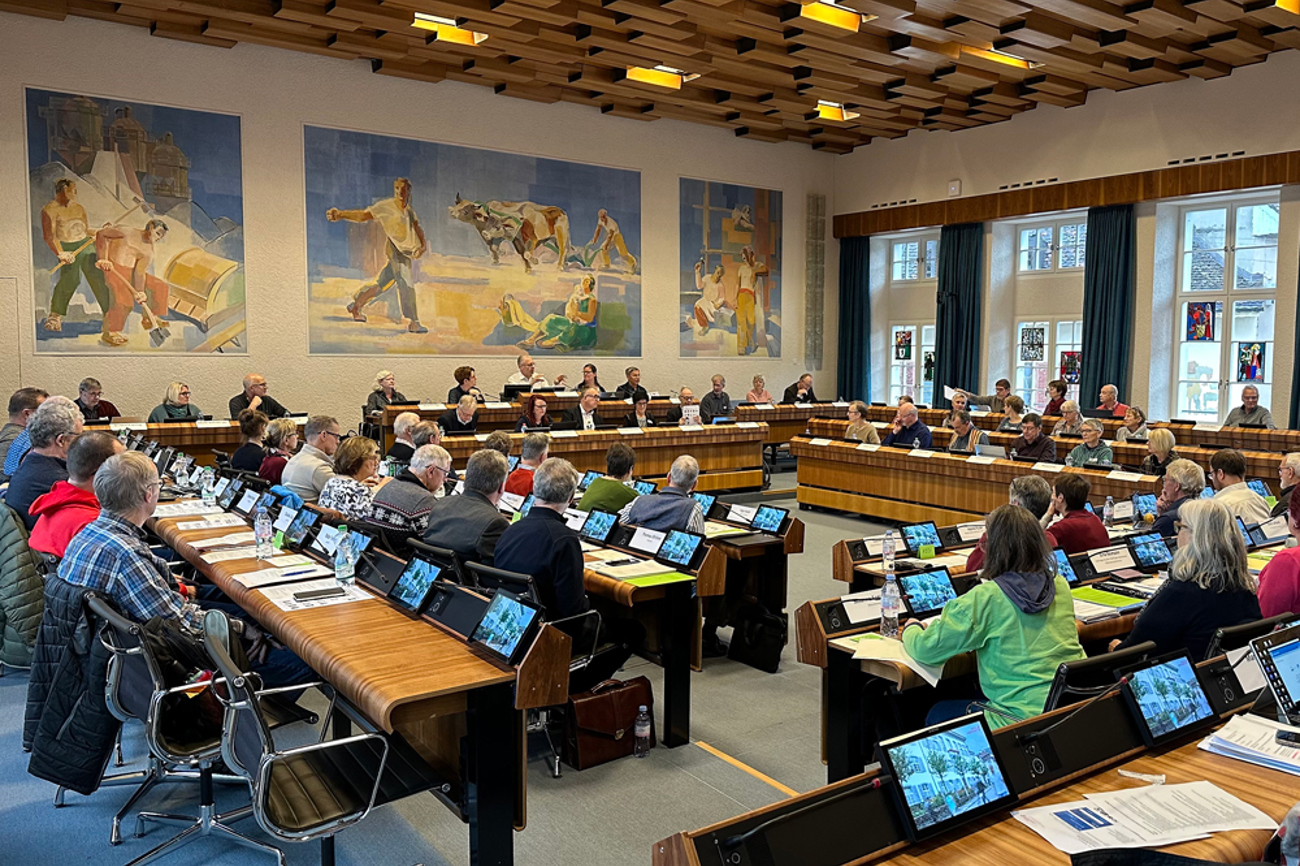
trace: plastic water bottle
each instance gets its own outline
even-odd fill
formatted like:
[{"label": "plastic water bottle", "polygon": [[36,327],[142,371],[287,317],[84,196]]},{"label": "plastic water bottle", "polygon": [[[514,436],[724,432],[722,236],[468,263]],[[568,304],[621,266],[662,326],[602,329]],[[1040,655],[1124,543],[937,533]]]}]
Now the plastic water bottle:
[{"label": "plastic water bottle", "polygon": [[1113,496],[1107,495],[1103,511],[1103,522],[1106,527],[1111,527],[1114,522],[1114,503]]},{"label": "plastic water bottle", "polygon": [[886,580],[881,592],[881,604],[880,633],[883,637],[894,638],[899,638],[899,619],[901,604],[900,591],[892,569],[886,576]]},{"label": "plastic water bottle", "polygon": [[650,714],[646,705],[640,705],[634,725],[634,734],[635,738],[634,753],[637,758],[643,758],[647,756],[651,746],[651,730],[652,724]]},{"label": "plastic water bottle", "polygon": [[882,546],[882,560],[885,572],[892,575],[895,570],[896,542],[893,529],[886,531]]},{"label": "plastic water bottle", "polygon": [[343,534],[339,541],[334,558],[334,568],[337,584],[344,587],[351,586],[354,582],[356,556],[350,535],[347,530],[343,529]]},{"label": "plastic water bottle", "polygon": [[254,530],[256,546],[256,559],[263,560],[273,558],[275,551],[272,543],[273,535],[273,525],[268,511],[265,505],[259,505],[257,509],[254,524]]},{"label": "plastic water bottle", "polygon": [[1074,465],[1072,455],[1067,455],[1065,460],[1065,464],[1067,467],[1071,467]]},{"label": "plastic water bottle", "polygon": [[1017,459],[1018,455],[1017,449],[1013,448],[1010,451],[1010,458],[1013,462]]},{"label": "plastic water bottle", "polygon": [[911,449],[915,450],[919,449],[919,442],[914,438],[911,444]]},{"label": "plastic water bottle", "polygon": [[210,506],[216,503],[216,494],[215,490],[216,484],[215,473],[210,467],[203,469],[203,476],[201,488],[201,495],[202,501],[205,506]]}]

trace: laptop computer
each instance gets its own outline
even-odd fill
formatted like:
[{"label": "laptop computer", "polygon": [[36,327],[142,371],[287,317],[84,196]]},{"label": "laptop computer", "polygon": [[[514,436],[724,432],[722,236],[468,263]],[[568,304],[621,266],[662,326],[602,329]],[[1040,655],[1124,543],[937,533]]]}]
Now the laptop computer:
[{"label": "laptop computer", "polygon": [[975,445],[975,453],[979,456],[984,456],[998,458],[1006,458],[1007,454],[1006,449],[1002,446],[990,444]]}]

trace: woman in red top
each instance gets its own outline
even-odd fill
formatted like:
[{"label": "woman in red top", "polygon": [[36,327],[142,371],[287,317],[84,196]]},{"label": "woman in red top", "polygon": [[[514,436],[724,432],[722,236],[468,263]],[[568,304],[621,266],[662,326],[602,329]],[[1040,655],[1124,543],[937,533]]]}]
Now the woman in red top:
[{"label": "woman in red top", "polygon": [[294,419],[282,418],[270,422],[265,432],[265,443],[268,451],[258,470],[258,475],[275,485],[281,484],[283,470],[288,460],[296,450],[298,445],[298,427]]},{"label": "woman in red top", "polygon": [[[1267,618],[1288,612],[1300,614],[1300,547],[1292,547],[1278,551],[1260,573],[1258,593],[1262,617]],[[1287,513],[1288,528],[1293,538],[1300,539],[1300,497],[1292,496]]]},{"label": "woman in red top", "polygon": [[542,427],[552,427],[552,421],[547,413],[547,404],[544,395],[533,393],[527,398],[523,415],[517,422],[515,426],[515,432],[523,432],[525,428]]},{"label": "woman in red top", "polygon": [[1059,416],[1061,413],[1061,406],[1066,400],[1066,395],[1068,387],[1067,383],[1062,380],[1054,380],[1048,383],[1047,389],[1047,393],[1050,399],[1044,408],[1042,414],[1048,416]]}]

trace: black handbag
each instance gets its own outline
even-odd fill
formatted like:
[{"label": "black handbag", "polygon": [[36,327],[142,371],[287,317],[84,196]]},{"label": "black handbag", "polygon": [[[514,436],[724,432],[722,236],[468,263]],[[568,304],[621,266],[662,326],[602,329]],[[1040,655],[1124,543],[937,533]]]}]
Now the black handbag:
[{"label": "black handbag", "polygon": [[728,658],[769,673],[775,673],[779,669],[781,654],[786,642],[788,627],[786,617],[772,613],[762,604],[754,603],[745,605],[738,609],[734,619],[736,623],[728,649]]}]

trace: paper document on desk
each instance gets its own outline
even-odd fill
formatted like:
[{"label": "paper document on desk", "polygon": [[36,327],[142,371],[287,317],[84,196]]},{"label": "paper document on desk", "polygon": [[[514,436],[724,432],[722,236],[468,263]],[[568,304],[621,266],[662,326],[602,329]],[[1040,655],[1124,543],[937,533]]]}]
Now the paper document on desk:
[{"label": "paper document on desk", "polygon": [[635,560],[637,557],[629,555],[627,552],[613,549],[603,548],[595,548],[587,552],[587,556],[593,561],[598,562],[625,561],[631,559]]},{"label": "paper document on desk", "polygon": [[215,504],[205,505],[200,498],[169,503],[160,504],[155,510],[154,516],[160,518],[171,518],[222,514],[221,506]]},{"label": "paper document on desk", "polygon": [[621,580],[644,577],[673,572],[675,567],[664,565],[652,560],[646,560],[637,563],[614,566],[599,566],[592,569],[597,573]]},{"label": "paper document on desk", "polygon": [[1300,729],[1254,715],[1240,714],[1230,718],[1228,723],[1200,742],[1198,748],[1209,752],[1295,775],[1300,775],[1300,749],[1279,744],[1274,740],[1278,730],[1300,733]]},{"label": "paper document on desk", "polygon": [[1073,602],[1075,619],[1080,622],[1087,623],[1094,623],[1108,619],[1117,618],[1120,614],[1118,609],[1085,601],[1075,598]]},{"label": "paper document on desk", "polygon": [[943,667],[923,664],[911,657],[900,640],[886,638],[874,632],[848,639],[854,642],[854,659],[868,659],[895,662],[910,669],[921,677],[931,686],[936,686],[941,679]]},{"label": "paper document on desk", "polygon": [[846,615],[851,624],[858,625],[866,622],[879,620],[881,603],[880,599],[881,589],[875,589],[862,592],[843,595],[840,600]]},{"label": "paper document on desk", "polygon": [[1092,795],[1085,800],[1013,811],[1012,815],[1064,853],[1071,854],[1106,848],[1157,847],[1206,837],[1213,832],[1243,829],[1272,830],[1278,823],[1261,811],[1205,780],[1186,784],[1157,785]]},{"label": "paper document on desk", "polygon": [[256,543],[255,534],[251,531],[246,531],[213,538],[189,542],[190,546],[197,550],[203,550],[216,547],[236,547]]},{"label": "paper document on desk", "polygon": [[214,514],[203,517],[201,520],[181,522],[176,525],[177,529],[183,531],[202,530],[214,528],[223,528],[241,526],[246,526],[247,523],[244,518],[237,514]]},{"label": "paper document on desk", "polygon": [[706,538],[714,538],[739,534],[745,534],[750,531],[744,528],[721,523],[714,521],[706,521],[705,526],[705,532]]},{"label": "paper document on desk", "polygon": [[338,586],[337,581],[332,576],[326,578],[266,587],[258,590],[284,612],[291,612],[370,599],[372,596],[357,585],[342,587],[344,594],[305,601],[299,601],[294,598],[295,593],[334,588]]},{"label": "paper document on desk", "polygon": [[295,583],[333,575],[332,569],[323,565],[312,563],[311,565],[298,567],[287,565],[283,567],[272,567],[253,572],[236,575],[232,578],[247,588],[257,588],[276,584]]},{"label": "paper document on desk", "polygon": [[212,564],[229,561],[255,558],[256,554],[256,545],[227,550],[215,551],[202,554],[201,558],[207,563]]}]

